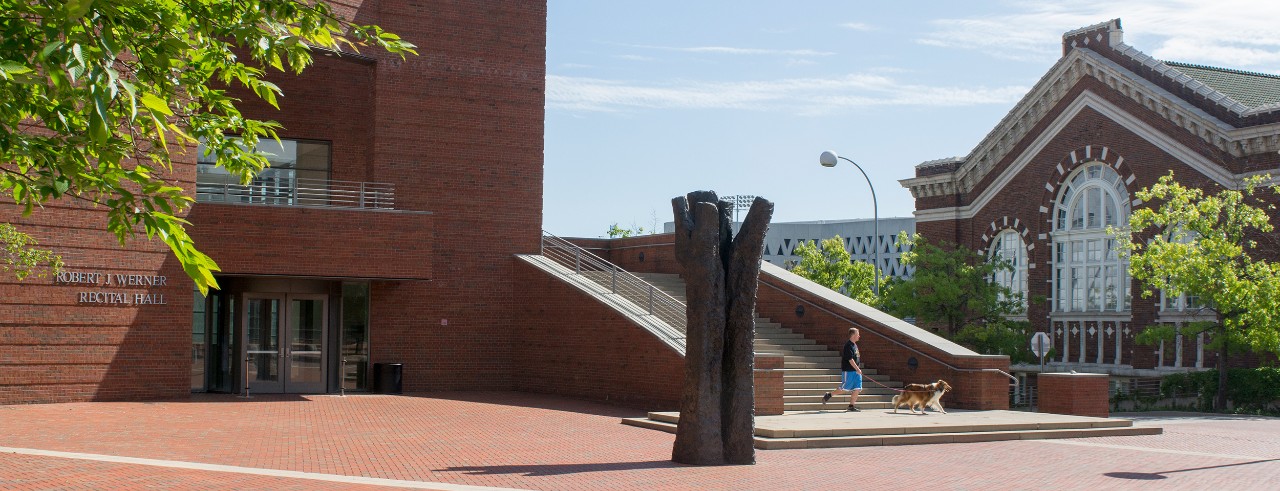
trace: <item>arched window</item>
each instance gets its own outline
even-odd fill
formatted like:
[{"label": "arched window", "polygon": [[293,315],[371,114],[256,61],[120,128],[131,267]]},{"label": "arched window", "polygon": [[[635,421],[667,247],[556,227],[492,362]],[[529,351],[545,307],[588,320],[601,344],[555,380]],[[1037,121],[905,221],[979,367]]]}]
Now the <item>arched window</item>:
[{"label": "arched window", "polygon": [[1129,196],[1122,178],[1109,166],[1099,161],[1083,165],[1067,181],[1061,191],[1055,207],[1054,240],[1054,309],[1060,312],[1117,312],[1130,310],[1128,262],[1119,258],[1116,242],[1107,232],[1107,227],[1126,228],[1131,209]]},{"label": "arched window", "polygon": [[1012,266],[1011,270],[1000,269],[993,276],[992,281],[1009,289],[1014,293],[1021,295],[1024,307],[1027,296],[1027,264],[1026,249],[1020,234],[1013,229],[1006,229],[997,235],[990,248],[989,255],[993,260],[999,260],[1008,261]]}]

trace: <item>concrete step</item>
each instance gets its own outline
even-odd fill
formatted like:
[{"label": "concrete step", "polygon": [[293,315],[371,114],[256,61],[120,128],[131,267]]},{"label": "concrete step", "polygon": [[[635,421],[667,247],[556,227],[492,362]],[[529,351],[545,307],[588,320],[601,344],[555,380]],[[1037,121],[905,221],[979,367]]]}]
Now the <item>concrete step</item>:
[{"label": "concrete step", "polygon": [[833,366],[840,366],[840,362],[837,358],[836,364],[828,361],[820,362],[790,361],[782,364],[783,367],[790,368],[825,368]]},{"label": "concrete step", "polygon": [[[805,404],[815,403],[818,404],[823,404],[822,397],[824,392],[817,392],[807,395],[783,395],[784,405]],[[893,395],[887,394],[877,394],[869,395],[865,394],[859,395],[858,404],[869,403],[883,403],[887,404],[891,403]],[[833,394],[832,399],[827,404],[847,404],[848,398],[848,394]]]},{"label": "concrete step", "polygon": [[[794,402],[788,403],[784,402],[784,411],[809,411],[844,412],[848,401],[847,397],[839,400],[833,396],[832,400],[824,405],[821,401],[813,402]],[[863,401],[861,397],[855,407],[863,411],[876,410],[886,410],[891,409],[891,403],[888,401]]]},{"label": "concrete step", "polygon": [[[784,368],[784,375],[833,375],[840,376],[842,372],[838,367],[833,368],[798,368],[794,369]],[[888,377],[878,374],[878,370],[871,368],[862,368],[862,372],[865,376],[873,378]]]},{"label": "concrete step", "polygon": [[[801,390],[812,389],[829,390],[839,384],[839,378],[829,380],[811,381],[793,380],[784,378],[784,390]],[[880,382],[889,388],[879,386],[875,384],[864,384],[864,393],[871,393],[867,391],[887,391],[897,393],[893,388],[901,388],[902,382],[890,381],[886,381]]]},{"label": "concrete step", "polygon": [[[819,397],[824,393],[835,389],[835,384],[811,384],[817,387],[793,387],[793,384],[787,384],[784,388],[784,397],[789,396],[811,396],[815,395]],[[861,392],[861,396],[880,395],[885,395],[892,396],[899,393],[891,388],[873,387],[865,389]]]},{"label": "concrete step", "polygon": [[782,343],[772,343],[774,341],[755,339],[755,348],[769,348],[784,349],[799,353],[801,352],[808,353],[812,352],[833,353],[840,356],[840,353],[834,352],[823,345],[810,343],[806,344]]},{"label": "concrete step", "polygon": [[798,333],[788,333],[779,331],[777,332],[770,332],[764,333],[757,331],[756,334],[755,339],[759,340],[762,339],[767,339],[771,340],[776,339],[805,339],[803,335]]},{"label": "concrete step", "polygon": [[823,345],[818,345],[814,340],[801,337],[773,338],[766,338],[756,337],[753,342],[760,343],[762,342],[783,345],[808,346],[815,346],[821,349],[828,349]]},{"label": "concrete step", "polygon": [[1129,436],[1161,434],[1161,428],[1141,427],[1129,427],[1125,428],[1102,428],[1055,430],[982,431],[946,433],[825,437],[785,438],[755,437],[755,448],[764,450],[783,449],[825,448],[871,446],[887,446],[950,443],[967,443],[1016,440],[1075,438],[1108,436]]},{"label": "concrete step", "polygon": [[805,355],[789,356],[784,356],[784,362],[788,365],[792,362],[818,363],[827,366],[836,365],[840,364],[840,355],[823,355],[815,353],[814,354],[806,353]]},{"label": "concrete step", "polygon": [[[1131,421],[1119,419],[1085,418],[1070,416],[1009,413],[1004,417],[1000,411],[984,418],[982,411],[944,415],[930,412],[927,416],[885,413],[871,408],[875,403],[864,404],[860,401],[858,406],[863,412],[851,413],[843,412],[843,405],[828,404],[827,408],[809,408],[790,412],[782,416],[757,417],[754,441],[756,448],[764,450],[786,449],[986,442],[990,441],[1148,435],[1162,434],[1160,427],[1133,427]],[[675,433],[679,413],[649,413],[648,418],[628,418],[621,421],[625,424]],[[894,424],[877,423],[877,418],[893,418]],[[821,419],[829,424],[812,424],[813,418]]]}]

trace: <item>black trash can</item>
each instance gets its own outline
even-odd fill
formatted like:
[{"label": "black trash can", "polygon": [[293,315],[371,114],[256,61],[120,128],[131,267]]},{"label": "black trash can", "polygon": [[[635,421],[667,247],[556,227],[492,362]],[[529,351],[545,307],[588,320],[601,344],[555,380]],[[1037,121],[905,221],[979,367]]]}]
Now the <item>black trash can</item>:
[{"label": "black trash can", "polygon": [[403,363],[374,363],[374,370],[373,392],[385,394],[402,394],[402,381]]}]

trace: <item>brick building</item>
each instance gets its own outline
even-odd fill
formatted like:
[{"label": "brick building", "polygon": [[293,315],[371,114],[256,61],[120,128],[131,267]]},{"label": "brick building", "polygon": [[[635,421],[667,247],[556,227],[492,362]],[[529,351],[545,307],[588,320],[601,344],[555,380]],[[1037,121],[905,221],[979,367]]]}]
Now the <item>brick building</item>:
[{"label": "brick building", "polygon": [[514,341],[510,331],[519,291],[513,276],[515,254],[538,252],[541,233],[546,22],[546,2],[356,0],[342,3],[345,14],[363,24],[377,24],[419,46],[419,55],[403,59],[377,51],[321,55],[300,79],[280,74],[272,79],[285,91],[278,113],[246,96],[245,115],[282,122],[281,144],[269,143],[272,165],[248,186],[228,182],[220,170],[188,151],[171,176],[198,197],[187,217],[195,242],[221,266],[220,290],[201,297],[163,244],[138,239],[121,248],[105,230],[105,211],[67,201],[55,203],[25,219],[14,205],[0,205],[0,220],[12,223],[64,258],[66,269],[58,278],[0,281],[0,404],[94,400],[133,400],[184,397],[191,391],[318,393],[366,387],[371,362],[404,362],[404,390],[510,390]]},{"label": "brick building", "polygon": [[1179,182],[1208,190],[1237,186],[1243,177],[1263,173],[1280,174],[1280,76],[1156,60],[1123,42],[1119,18],[1063,34],[1063,56],[989,134],[965,158],[931,161],[917,165],[915,177],[901,181],[916,198],[916,230],[922,235],[1013,259],[1019,270],[999,279],[1029,297],[1027,320],[1053,336],[1057,367],[1122,375],[1152,375],[1163,369],[1213,367],[1214,354],[1206,350],[1204,335],[1182,336],[1156,347],[1134,344],[1135,331],[1156,323],[1182,324],[1197,319],[1196,298],[1143,298],[1106,230],[1107,226],[1126,226],[1132,209],[1143,206],[1134,194],[1172,171]]}]

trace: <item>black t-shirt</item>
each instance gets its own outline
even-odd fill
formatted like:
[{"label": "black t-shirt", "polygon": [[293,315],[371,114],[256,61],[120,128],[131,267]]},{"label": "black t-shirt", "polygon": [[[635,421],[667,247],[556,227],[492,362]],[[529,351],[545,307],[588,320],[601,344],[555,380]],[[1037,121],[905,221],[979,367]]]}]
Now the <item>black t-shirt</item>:
[{"label": "black t-shirt", "polygon": [[853,342],[847,340],[842,350],[841,359],[841,367],[842,371],[854,371],[856,370],[851,363],[860,363],[860,354],[857,345]]}]

